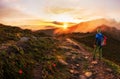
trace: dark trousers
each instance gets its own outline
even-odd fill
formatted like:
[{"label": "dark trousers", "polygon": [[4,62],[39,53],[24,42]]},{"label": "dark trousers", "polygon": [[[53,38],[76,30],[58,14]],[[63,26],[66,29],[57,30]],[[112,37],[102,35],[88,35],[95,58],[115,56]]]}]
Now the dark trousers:
[{"label": "dark trousers", "polygon": [[98,53],[100,61],[102,58],[102,46],[98,46],[98,45],[94,48],[93,53],[93,58],[95,61],[97,54]]}]

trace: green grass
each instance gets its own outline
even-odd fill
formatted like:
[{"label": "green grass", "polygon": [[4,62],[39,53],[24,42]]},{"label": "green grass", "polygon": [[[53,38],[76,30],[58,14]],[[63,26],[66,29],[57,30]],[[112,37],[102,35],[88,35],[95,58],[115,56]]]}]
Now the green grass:
[{"label": "green grass", "polygon": [[105,59],[103,59],[104,62],[111,68],[113,68],[111,69],[115,71],[115,74],[116,72],[119,76],[120,74],[120,66],[109,60]]},{"label": "green grass", "polygon": [[[33,79],[34,74],[33,73],[33,72],[35,65],[39,63],[42,67],[41,74],[38,74],[42,76],[42,79],[68,79],[69,77],[69,75],[68,68],[63,65],[62,64],[58,62],[56,55],[58,55],[63,56],[64,60],[65,59],[65,55],[64,57],[63,55],[64,51],[59,49],[58,46],[58,41],[52,37],[42,33],[38,32],[33,32],[29,30],[23,30],[17,27],[13,27],[2,25],[0,25],[0,34],[1,32],[0,39],[0,44],[2,45],[3,43],[8,44],[10,45],[5,45],[8,46],[7,49],[0,50],[0,78],[3,79]],[[23,37],[31,38],[29,40],[22,42],[18,40]],[[11,44],[12,43],[8,41],[12,41],[17,43],[14,44]],[[21,75],[20,73],[21,69],[23,73]]]},{"label": "green grass", "polygon": [[[41,63],[42,67],[43,66],[41,71],[43,72],[39,75],[41,75],[43,79],[58,79],[62,78],[63,79],[67,79],[69,76],[69,71],[68,73],[67,67],[58,62],[56,55],[60,55],[64,57],[62,51],[63,53],[62,49],[61,52],[57,47],[55,43],[56,40],[55,40],[51,38],[37,38],[37,40],[31,38],[30,40],[25,42],[19,43],[18,44],[9,46],[5,51],[1,51],[0,54],[0,78],[7,79],[33,79],[33,74],[32,72],[36,63]],[[19,70],[21,70],[24,72],[21,74],[19,74]]]},{"label": "green grass", "polygon": [[[120,60],[119,58],[118,60],[119,56],[118,54],[120,53],[114,55],[115,52],[120,52],[118,50],[114,51],[112,51],[118,47],[115,48],[115,47],[111,47],[108,45],[113,45],[114,46],[116,43],[116,46],[118,46],[117,43],[120,44],[118,43],[119,41],[114,40],[116,39],[110,39],[112,40],[109,39],[107,43],[109,44],[105,47],[104,48],[103,55],[104,53],[104,58],[102,59],[104,62],[105,63],[117,74],[120,75],[120,66],[117,64],[115,63],[120,63],[119,60]],[[77,42],[78,42],[78,44],[82,45],[87,51],[92,52],[93,52],[93,48],[91,43],[88,43],[93,40],[93,36],[90,36],[86,38],[81,38],[81,39],[73,37],[72,39]],[[114,60],[114,56],[116,61],[117,60],[119,62],[114,62],[113,58]],[[89,40],[86,39],[90,38],[89,39]],[[108,50],[109,52],[110,53],[107,52]],[[112,42],[114,43],[111,43]],[[106,53],[108,54],[105,54]],[[107,56],[109,57],[106,57]]]},{"label": "green grass", "polygon": [[[108,36],[105,32],[105,34],[107,37],[107,45],[103,47],[103,57],[111,61],[112,61],[117,64],[120,65],[120,54],[119,56],[120,52],[120,48],[119,50],[120,46],[120,41],[113,38],[109,35]],[[76,34],[78,35],[75,34],[70,36],[71,38],[80,43],[84,43],[82,44],[85,45],[87,47],[93,48],[94,43],[95,39],[95,33],[89,33],[85,35],[82,36],[86,36],[81,38],[81,34]]]}]

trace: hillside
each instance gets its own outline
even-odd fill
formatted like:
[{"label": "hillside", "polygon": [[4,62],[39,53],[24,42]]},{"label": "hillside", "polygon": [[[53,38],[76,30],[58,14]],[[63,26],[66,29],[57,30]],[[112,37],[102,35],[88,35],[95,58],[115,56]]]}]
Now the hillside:
[{"label": "hillside", "polygon": [[[21,28],[3,25],[0,25],[0,32],[5,34],[5,36],[1,34],[2,40],[0,40],[0,78],[3,79],[99,79],[97,78],[104,79],[115,79],[120,78],[119,73],[120,75],[119,68],[120,70],[119,66],[113,66],[109,65],[109,62],[103,61],[105,60],[94,62],[92,59],[92,53],[89,51],[85,49],[87,48],[83,46],[80,43],[88,44],[88,46],[92,46],[93,45],[86,43],[90,41],[83,39],[90,37],[88,36],[93,37],[93,35],[94,34],[86,33],[78,33],[68,34],[63,35],[55,36],[54,37],[46,34],[40,31],[32,31],[27,29],[25,30],[21,29]],[[10,39],[11,35],[13,35],[15,39]],[[78,42],[79,39],[79,36],[77,35],[79,35],[82,37]],[[93,38],[92,38],[89,40],[92,41]]]},{"label": "hillside", "polygon": [[[64,78],[68,77],[67,72],[65,69],[68,69],[63,67],[65,66],[60,64],[62,63],[59,63],[56,56],[62,54],[62,51],[57,48],[57,40],[54,38],[53,38],[50,36],[40,32],[33,32],[29,30],[24,30],[20,28],[16,27],[8,26],[1,24],[0,27],[0,34],[2,38],[0,41],[1,45],[0,46],[0,78],[3,79],[39,79],[43,78],[44,79],[51,79],[54,77],[58,76],[59,79],[62,75],[63,79],[66,79]],[[61,65],[55,69],[56,64],[57,64]],[[60,73],[65,72],[66,72],[66,75]],[[56,72],[56,70],[59,71],[61,72]],[[10,36],[13,35],[13,37]],[[55,73],[57,74],[52,74]],[[5,35],[2,35],[3,34]],[[63,68],[60,68],[61,67]]]},{"label": "hillside", "polygon": [[38,33],[43,33],[47,35],[53,36],[54,35],[54,31],[57,29],[44,29],[46,30],[42,30],[34,31]]},{"label": "hillside", "polygon": [[[68,26],[68,30],[67,28],[66,33],[79,32],[83,32],[83,33],[95,31],[93,30],[99,26],[104,25],[111,27],[116,27],[114,28],[120,29],[119,27],[120,25],[120,23],[115,21],[115,20],[110,19],[110,20],[102,18],[100,19],[98,19],[89,21],[81,22],[77,24],[71,25],[73,26]],[[60,31],[62,30],[58,30],[58,33],[62,32]]]},{"label": "hillside", "polygon": [[92,53],[93,52],[88,51],[87,48],[82,45],[82,44],[72,40],[68,38],[67,39],[65,35],[63,39],[62,37],[63,42],[62,40],[60,44],[61,48],[65,48],[63,49],[67,51],[64,53],[67,59],[66,58],[67,65],[68,63],[67,67],[71,70],[68,71],[71,73],[71,77],[68,79],[117,79],[117,78],[119,79],[120,77],[118,73],[119,73],[120,67],[117,65],[113,65],[113,63],[112,63],[108,60],[104,60],[104,59],[101,61],[98,60],[94,61],[93,62],[92,56],[93,58]]},{"label": "hillside", "polygon": [[[107,44],[104,48],[103,46],[103,54],[104,58],[106,58],[118,64],[119,66],[120,64],[120,58],[119,60],[120,48],[119,50],[120,46],[120,42],[119,38],[120,40],[119,34],[120,36],[120,31],[119,30],[115,30],[113,27],[113,29],[108,27],[103,27],[108,29],[105,29],[108,31],[105,31],[104,29],[103,34],[107,36]],[[97,33],[94,32],[92,33],[74,33],[69,35],[68,33],[68,36],[77,41],[84,44],[89,47],[93,48],[93,46],[95,39],[95,34]],[[110,29],[112,30],[109,30]]]},{"label": "hillside", "polygon": [[94,32],[99,28],[105,33],[109,36],[112,36],[110,37],[120,41],[120,30],[114,27],[111,27],[106,25],[103,25],[99,26],[92,31]]},{"label": "hillside", "polygon": [[[111,20],[113,21],[109,21],[105,19],[100,19],[96,20],[85,22],[80,23],[71,27],[70,27],[66,30],[68,34],[67,37],[71,37],[77,41],[79,41],[79,42],[84,44],[92,48],[93,48],[93,44],[95,36],[96,31],[99,27],[102,30],[103,34],[107,36],[108,40],[107,41],[107,46],[103,47],[106,49],[103,50],[104,54],[103,52],[104,57],[110,60],[111,60],[116,63],[120,65],[119,55],[120,53],[120,49],[119,51],[120,45],[120,30],[115,27],[112,27],[112,26],[117,24],[119,25],[119,23],[116,23],[118,22]],[[99,26],[96,26],[97,25]]]}]

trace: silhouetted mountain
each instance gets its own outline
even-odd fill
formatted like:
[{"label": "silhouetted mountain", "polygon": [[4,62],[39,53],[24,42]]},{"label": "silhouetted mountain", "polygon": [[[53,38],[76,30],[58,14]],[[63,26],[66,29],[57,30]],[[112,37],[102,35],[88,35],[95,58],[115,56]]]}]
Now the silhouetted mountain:
[{"label": "silhouetted mountain", "polygon": [[110,20],[104,19],[98,19],[94,20],[83,22],[80,23],[72,26],[67,29],[67,33],[78,32],[85,32],[83,33],[87,32],[91,32],[97,27],[102,25],[106,25],[112,27],[117,27],[115,28],[120,29],[119,26],[120,28],[120,23],[116,22],[115,20],[111,20],[110,18]]},{"label": "silhouetted mountain", "polygon": [[[0,62],[0,79],[42,79],[40,78],[43,77],[43,79],[52,79],[57,76],[57,78],[59,78],[60,79],[62,75],[63,78],[62,79],[68,79],[64,77],[70,76],[68,74],[67,76],[68,71],[67,67],[65,67],[60,63],[59,62],[56,57],[56,56],[60,55],[61,57],[63,53],[60,53],[63,51],[57,48],[58,47],[57,40],[45,34],[47,31],[48,34],[53,33],[53,30],[35,31],[34,32],[30,30],[26,29],[24,29],[24,30],[18,27],[8,26],[1,24],[0,25]],[[65,72],[64,76],[63,76],[63,72]],[[56,71],[60,71],[61,72],[56,72]],[[56,73],[57,74],[52,74],[52,73]],[[44,76],[45,74],[45,77],[42,76]],[[44,31],[45,33],[43,33]],[[37,78],[36,77],[37,75]]]},{"label": "silhouetted mountain", "polygon": [[114,20],[99,19],[95,20],[89,21],[79,23],[79,24],[72,26],[67,29],[63,31],[62,30],[58,30],[57,29],[58,33],[64,32],[62,33],[67,33],[80,32],[85,33],[90,32],[94,32],[99,28],[109,36],[110,36],[115,39],[118,40],[120,40],[120,29],[119,31],[120,24]]},{"label": "silhouetted mountain", "polygon": [[43,33],[47,35],[53,36],[54,34],[55,29],[46,29],[42,30],[34,31],[37,33]]},{"label": "silhouetted mountain", "polygon": [[[104,77],[105,79],[112,78],[118,79],[120,78],[118,74],[113,74],[116,73],[114,72],[119,73],[113,70],[117,70],[115,66],[109,67],[109,66],[106,62],[102,61],[102,64],[100,61],[97,65],[90,61],[92,61],[92,54],[88,51],[80,44],[80,46],[78,42],[82,43],[90,47],[92,47],[95,36],[95,32],[98,26],[95,30],[94,28],[94,32],[89,33],[73,33],[55,36],[53,36],[55,37],[49,36],[54,34],[55,29],[49,29],[36,31],[32,31],[28,29],[24,29],[24,30],[18,27],[8,26],[1,24],[0,25],[0,62],[0,78],[3,79],[55,79],[53,78],[62,79],[68,79],[95,78],[95,79]],[[107,39],[107,44],[104,48],[103,52],[104,58],[106,58],[118,64],[120,64],[120,56],[119,54],[120,42],[116,39],[109,35],[112,32],[108,33],[106,29],[110,29],[112,28],[107,26],[103,25],[98,28],[104,29],[103,33],[107,36],[108,40]],[[101,68],[101,71],[98,71],[99,68]],[[112,30],[116,32],[117,29]],[[103,75],[98,75],[102,73],[100,72],[105,72],[101,74]],[[75,41],[71,40],[73,39],[77,41]],[[119,69],[117,68],[118,72],[120,68]],[[67,37],[65,36],[68,35]],[[88,70],[90,71],[85,71]],[[105,75],[108,74],[107,76]]]},{"label": "silhouetted mountain", "polygon": [[50,34],[49,35],[53,33],[53,30],[48,30],[44,31],[46,30],[40,31],[34,31],[34,32],[28,29],[21,29],[21,28],[16,26],[12,26],[0,24],[0,43],[3,43],[9,41],[16,41],[20,40],[21,37],[32,37],[33,36],[42,37],[49,36],[46,34]]},{"label": "silhouetted mountain", "polygon": [[99,27],[102,31],[103,32],[107,34],[107,35],[115,39],[120,41],[120,30],[116,29],[118,28],[108,26],[106,25],[103,25],[99,26],[92,31],[95,32]]},{"label": "silhouetted mountain", "polygon": [[78,33],[80,32],[69,34],[68,35],[68,36],[77,41],[84,44],[89,47],[93,48],[94,43],[95,39],[96,30],[99,28],[103,29],[102,30],[102,32],[106,37],[107,35],[107,45],[103,47],[103,57],[108,59],[120,65],[120,58],[119,60],[120,56],[119,53],[120,55],[120,48],[119,50],[120,46],[120,30],[119,30],[114,27],[110,27],[105,25],[100,25],[102,26],[97,26],[99,27],[95,28],[93,32],[83,33]]}]

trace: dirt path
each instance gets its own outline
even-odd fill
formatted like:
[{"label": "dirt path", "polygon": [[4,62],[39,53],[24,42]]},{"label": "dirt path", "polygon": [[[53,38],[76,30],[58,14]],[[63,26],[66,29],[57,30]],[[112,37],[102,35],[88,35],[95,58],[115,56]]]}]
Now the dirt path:
[{"label": "dirt path", "polygon": [[[115,74],[113,70],[106,65],[108,64],[106,64],[102,61],[97,60],[95,61],[92,60],[92,53],[89,52],[84,49],[84,47],[83,47],[74,41],[68,38],[63,39],[62,37],[62,39],[58,39],[59,41],[59,47],[62,49],[68,50],[64,53],[64,55],[66,58],[66,60],[59,59],[59,61],[68,67],[70,74],[71,75],[69,79],[120,79],[120,76]],[[39,64],[35,66],[34,72],[35,76],[34,74],[34,79],[42,79],[40,75],[42,73],[41,70],[42,70],[40,65]]]},{"label": "dirt path", "polygon": [[92,60],[92,53],[89,52],[84,49],[83,47],[72,40],[68,38],[60,40],[61,42],[61,43],[60,47],[64,49],[68,49],[70,50],[65,53],[65,54],[67,57],[66,63],[68,63],[69,71],[71,74],[71,78],[69,79],[120,79],[120,76],[115,74],[111,68],[110,68],[102,61],[97,60],[95,61]]}]

